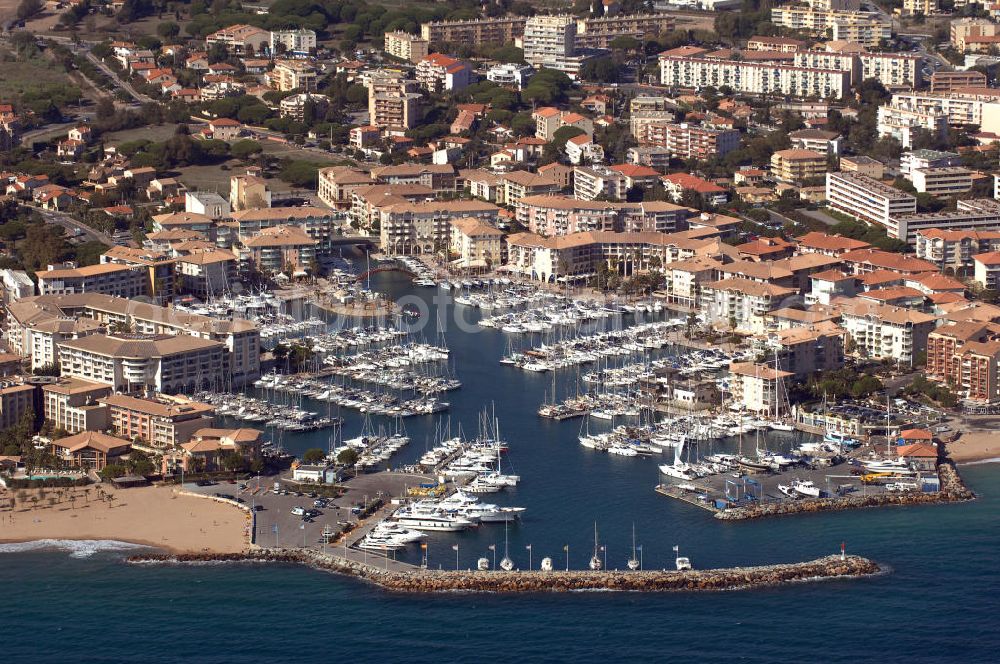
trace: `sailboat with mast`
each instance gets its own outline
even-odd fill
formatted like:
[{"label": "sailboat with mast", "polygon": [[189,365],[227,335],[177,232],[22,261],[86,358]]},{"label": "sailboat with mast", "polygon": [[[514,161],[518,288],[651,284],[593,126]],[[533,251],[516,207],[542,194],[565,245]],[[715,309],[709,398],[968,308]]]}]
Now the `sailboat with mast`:
[{"label": "sailboat with mast", "polygon": [[628,569],[632,570],[636,570],[640,568],[641,564],[640,560],[636,556],[636,550],[635,527],[633,522],[632,529],[632,555],[627,562]]},{"label": "sailboat with mast", "polygon": [[603,566],[599,553],[601,548],[599,544],[597,526],[596,520],[594,526],[594,551],[589,563],[589,568],[594,571],[601,570]]}]

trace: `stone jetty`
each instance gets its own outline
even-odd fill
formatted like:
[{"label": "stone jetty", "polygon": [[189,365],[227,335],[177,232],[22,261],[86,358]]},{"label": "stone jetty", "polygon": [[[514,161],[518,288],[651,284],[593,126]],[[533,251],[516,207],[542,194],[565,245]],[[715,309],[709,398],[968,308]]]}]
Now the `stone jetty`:
[{"label": "stone jetty", "polygon": [[412,593],[469,592],[509,593],[590,591],[598,590],[642,592],[738,590],[825,579],[862,577],[879,573],[881,569],[876,563],[863,557],[833,555],[806,562],[773,565],[702,570],[668,571],[653,570],[641,571],[447,571],[416,568],[403,572],[381,570],[375,565],[359,563],[316,551],[295,549],[254,549],[241,554],[148,554],[128,557],[129,564],[158,563],[175,564],[217,562],[243,562],[304,564],[317,569],[353,576],[392,591]]},{"label": "stone jetty", "polygon": [[965,486],[953,462],[946,460],[939,463],[937,468],[940,482],[940,490],[935,492],[920,492],[884,493],[869,495],[854,495],[842,497],[814,498],[754,504],[719,511],[714,514],[715,519],[730,520],[743,520],[785,515],[900,505],[915,505],[960,502],[975,499],[975,494]]}]

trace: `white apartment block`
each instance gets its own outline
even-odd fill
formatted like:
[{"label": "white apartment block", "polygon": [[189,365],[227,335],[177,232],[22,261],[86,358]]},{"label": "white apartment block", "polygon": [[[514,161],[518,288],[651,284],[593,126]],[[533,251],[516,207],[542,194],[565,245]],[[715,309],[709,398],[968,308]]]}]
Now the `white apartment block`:
[{"label": "white apartment block", "polygon": [[826,190],[827,204],[831,208],[858,219],[888,227],[891,216],[916,212],[916,198],[911,195],[867,176],[849,172],[837,172],[826,174]]},{"label": "white apartment block", "polygon": [[552,15],[548,16],[535,16],[528,19],[525,25],[523,39],[524,60],[535,67],[543,67],[560,68],[556,66],[574,55],[577,26],[575,19],[568,15]]},{"label": "white apartment block", "polygon": [[429,41],[419,36],[400,31],[384,33],[384,49],[387,54],[405,61],[417,63],[429,54]]},{"label": "white apartment block", "polygon": [[979,125],[985,131],[993,131],[997,126],[990,127],[986,126],[996,122],[992,116],[1000,109],[1000,91],[970,93],[964,92],[907,92],[894,94],[890,104],[892,107],[924,113],[942,114],[946,116],[948,124],[956,126],[961,125]]},{"label": "white apartment block", "polygon": [[957,210],[943,210],[938,212],[901,214],[890,217],[886,226],[887,234],[891,237],[904,240],[911,245],[917,245],[919,233],[930,231],[959,232],[993,232],[1000,231],[1000,205],[991,199],[979,199],[975,200],[959,201]]},{"label": "white apartment block", "polygon": [[948,115],[942,112],[933,110],[925,111],[892,105],[885,105],[878,108],[877,131],[880,138],[891,137],[897,140],[903,148],[910,148],[913,144],[914,129],[923,129],[938,137],[946,137],[948,128]]},{"label": "white apartment block", "polygon": [[504,86],[511,86],[520,89],[526,85],[536,70],[529,65],[522,65],[514,63],[501,63],[493,66],[487,70],[486,77],[488,81]]},{"label": "white apartment block", "polygon": [[736,277],[703,284],[700,296],[700,310],[706,317],[707,321],[720,328],[727,329],[734,325],[734,329],[755,334],[763,333],[766,328],[766,314],[775,309],[785,306],[788,299],[796,295],[795,289],[775,285]]},{"label": "white apartment block", "polygon": [[498,216],[499,208],[491,203],[479,201],[457,200],[453,201],[434,201],[411,203],[399,203],[375,209],[380,231],[380,245],[383,251],[392,255],[423,254],[446,250],[451,242],[451,221],[460,218],[472,218],[495,225]]},{"label": "white apartment block", "polygon": [[892,53],[851,52],[851,48],[835,49],[828,46],[826,50],[796,51],[794,65],[804,67],[836,69],[850,72],[852,84],[856,85],[863,80],[874,78],[888,88],[917,87],[922,81],[920,71],[922,58],[915,55]]},{"label": "white apartment block", "polygon": [[312,30],[306,29],[291,29],[287,30],[271,31],[270,36],[270,49],[273,56],[281,53],[299,56],[307,56],[316,49],[317,45],[316,33]]},{"label": "white apartment block", "polygon": [[911,365],[915,357],[926,349],[928,334],[935,328],[936,318],[932,315],[909,309],[859,302],[842,310],[841,326],[846,330],[851,340],[856,344],[857,352],[869,358],[878,360],[885,359]]},{"label": "white apartment block", "polygon": [[92,335],[80,339],[61,342],[59,346],[60,367],[63,376],[107,384],[117,391],[130,392],[142,392],[150,389],[167,393],[182,391],[187,392],[211,388],[224,389],[228,383],[229,359],[225,346],[219,342],[183,335],[164,335],[141,338]]},{"label": "white apartment block", "polygon": [[911,173],[918,169],[938,168],[961,165],[961,157],[958,153],[925,149],[904,152],[900,158],[900,175],[911,181]]},{"label": "white apartment block", "polygon": [[771,23],[788,29],[810,33],[815,36],[828,37],[834,40],[856,43],[869,47],[877,46],[880,41],[890,39],[892,30],[891,21],[884,20],[875,12],[831,10],[786,6],[772,8]]},{"label": "white apartment block", "polygon": [[765,364],[747,363],[732,363],[729,369],[730,386],[733,403],[738,404],[746,411],[773,416],[775,412],[781,413],[783,397],[787,393],[783,387],[784,380],[793,377],[793,373],[776,369]]},{"label": "white apartment block", "polygon": [[580,200],[593,201],[599,197],[604,196],[612,200],[620,200],[625,198],[627,187],[627,181],[623,174],[604,167],[576,167],[574,171],[574,197]]},{"label": "white apartment block", "polygon": [[973,255],[1000,251],[1000,231],[945,231],[935,228],[919,230],[916,234],[915,255],[919,258],[933,263],[941,268],[951,267],[956,270],[973,266]]},{"label": "white apartment block", "polygon": [[668,86],[698,89],[711,86],[716,88],[728,86],[738,93],[760,94],[777,94],[803,97],[840,98],[850,91],[850,74],[843,71],[729,60],[714,60],[665,55],[660,57],[661,83]]},{"label": "white apartment block", "polygon": [[930,194],[936,196],[948,196],[961,194],[972,190],[972,172],[966,168],[957,166],[918,169],[912,170],[910,178],[917,192]]}]

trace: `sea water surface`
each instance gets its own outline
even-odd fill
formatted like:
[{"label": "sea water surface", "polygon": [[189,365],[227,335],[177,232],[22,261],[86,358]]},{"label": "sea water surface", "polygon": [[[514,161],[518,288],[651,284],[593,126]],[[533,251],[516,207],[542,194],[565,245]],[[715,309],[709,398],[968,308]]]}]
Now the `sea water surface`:
[{"label": "sea water surface", "polygon": [[[448,394],[452,429],[475,435],[479,412],[489,404],[510,447],[509,462],[523,478],[516,490],[483,499],[528,507],[524,520],[507,531],[496,524],[463,534],[435,534],[429,539],[428,562],[432,567],[455,568],[454,544],[459,544],[459,566],[470,567],[494,545],[501,557],[506,548],[519,567],[527,567],[530,543],[533,568],[544,555],[564,567],[566,544],[571,567],[583,568],[592,553],[595,521],[611,568],[623,568],[632,551],[633,524],[646,567],[672,567],[674,544],[699,567],[798,561],[838,551],[840,543],[891,568],[888,574],[868,579],[824,582],[745,592],[650,594],[600,592],[525,596],[471,595],[410,596],[388,593],[357,581],[298,567],[253,565],[127,566],[121,560],[129,552],[109,543],[62,546],[0,545],[0,646],[4,661],[163,662],[327,662],[341,657],[362,661],[616,661],[628,658],[689,661],[992,662],[998,649],[998,485],[1000,465],[963,466],[962,475],[981,498],[969,504],[883,509],[800,516],[742,523],[720,523],[706,512],[653,493],[659,459],[619,458],[585,449],[576,442],[580,421],[557,423],[540,419],[534,411],[551,388],[551,375],[528,374],[496,363],[506,348],[506,336],[496,331],[467,333],[454,324],[448,298],[441,315],[462,389]],[[406,420],[412,441],[397,463],[413,462],[429,446],[444,415]],[[292,452],[327,444],[328,431],[285,436],[281,443]],[[397,297],[414,291],[400,276],[379,275],[379,286]],[[361,416],[346,410],[345,437],[361,429]],[[775,437],[766,441],[770,447],[790,446],[791,439]],[[421,289],[416,296],[429,300],[434,291]],[[561,377],[563,392],[576,379]],[[432,342],[436,335],[433,323],[425,333]],[[438,319],[433,306],[423,315]]]}]

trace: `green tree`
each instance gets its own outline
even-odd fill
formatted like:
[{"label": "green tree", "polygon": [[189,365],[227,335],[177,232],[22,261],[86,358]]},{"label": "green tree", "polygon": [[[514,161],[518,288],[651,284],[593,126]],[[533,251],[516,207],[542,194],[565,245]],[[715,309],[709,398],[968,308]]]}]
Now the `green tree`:
[{"label": "green tree", "polygon": [[16,15],[19,20],[25,20],[39,14],[44,8],[43,0],[21,0],[16,9]]},{"label": "green tree", "polygon": [[304,463],[313,465],[322,462],[326,455],[322,449],[318,448],[309,448],[303,455],[303,459]]},{"label": "green tree", "polygon": [[340,452],[337,457],[337,462],[344,466],[354,466],[357,462],[359,458],[358,452],[352,448],[347,448]]}]

